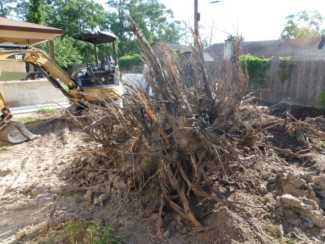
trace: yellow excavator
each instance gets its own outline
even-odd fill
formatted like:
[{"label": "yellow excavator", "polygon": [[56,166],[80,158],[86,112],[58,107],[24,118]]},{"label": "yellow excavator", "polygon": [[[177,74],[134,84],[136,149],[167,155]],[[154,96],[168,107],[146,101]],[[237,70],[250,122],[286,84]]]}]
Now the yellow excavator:
[{"label": "yellow excavator", "polygon": [[[112,33],[99,31],[80,34],[73,38],[94,44],[94,49],[96,64],[91,64],[83,65],[72,72],[71,76],[62,70],[46,53],[39,49],[26,45],[0,44],[0,61],[10,61],[25,62],[34,65],[41,73],[53,86],[57,88],[68,98],[70,102],[75,108],[77,112],[87,107],[87,103],[94,103],[104,101],[116,101],[120,104],[123,91],[123,87],[121,81],[116,58],[115,46],[116,36]],[[0,92],[0,141],[7,142],[14,144],[24,142],[39,137],[28,131],[23,123],[12,121],[12,115],[9,108],[4,100],[4,96]],[[98,57],[97,44],[108,44],[112,45],[113,57],[109,56],[103,56],[101,62],[98,61]]]}]

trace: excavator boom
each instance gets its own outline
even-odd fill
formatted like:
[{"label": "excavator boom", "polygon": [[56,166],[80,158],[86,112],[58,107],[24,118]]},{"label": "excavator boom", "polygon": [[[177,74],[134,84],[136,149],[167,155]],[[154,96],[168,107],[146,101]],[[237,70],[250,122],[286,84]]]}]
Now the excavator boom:
[{"label": "excavator boom", "polygon": [[[28,46],[3,44],[5,45],[0,45],[1,48],[5,48],[7,50],[1,50],[0,55],[0,61],[12,61],[32,63],[36,66],[48,76],[52,73],[56,76],[57,80],[52,77],[48,79],[53,85],[61,90],[66,97],[72,98],[69,92],[65,90],[61,84],[57,81],[59,80],[68,87],[69,90],[76,89],[77,87],[73,80],[68,76],[42,51]],[[6,103],[4,97],[0,92],[0,109],[1,113],[0,118],[0,141],[7,142],[13,144],[24,142],[30,140],[36,139],[38,136],[28,131],[24,124],[16,121],[12,121],[12,115],[9,108]]]},{"label": "excavator boom", "polygon": [[[96,66],[90,65],[83,69],[77,71],[75,75],[71,77],[62,70],[46,53],[39,49],[25,45],[0,44],[0,61],[10,61],[30,63],[36,67],[49,81],[52,85],[60,90],[69,100],[73,104],[80,108],[86,108],[88,103],[100,102],[104,100],[109,101],[116,100],[120,100],[123,92],[123,88],[121,83],[117,66],[112,59],[106,58],[99,67],[96,52]],[[0,92],[0,141],[5,141],[11,143],[19,143],[37,138],[37,136],[28,131],[22,123],[18,122],[12,121],[12,115],[3,97]],[[88,42],[93,41],[96,51],[96,45],[106,42],[113,42],[117,38],[111,33],[100,32],[98,33],[87,33],[77,38],[84,40]]]}]

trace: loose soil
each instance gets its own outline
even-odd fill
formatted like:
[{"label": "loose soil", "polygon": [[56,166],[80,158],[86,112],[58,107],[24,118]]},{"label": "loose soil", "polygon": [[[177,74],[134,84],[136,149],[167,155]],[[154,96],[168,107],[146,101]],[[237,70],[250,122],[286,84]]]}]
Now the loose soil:
[{"label": "loose soil", "polygon": [[49,227],[55,227],[56,229],[69,220],[77,219],[94,220],[98,219],[103,220],[117,228],[123,240],[130,240],[134,243],[146,243],[156,239],[150,231],[150,225],[136,213],[131,210],[119,211],[119,216],[117,220],[117,203],[112,198],[105,207],[95,206],[83,198],[88,189],[75,189],[66,172],[71,169],[76,159],[91,157],[91,152],[96,151],[100,146],[90,141],[87,135],[79,129],[61,113],[44,116],[36,116],[36,121],[26,123],[27,127],[31,132],[41,135],[39,139],[16,145],[1,144],[0,149],[0,236],[0,243],[39,243],[45,240],[55,244],[57,236],[49,231]]},{"label": "loose soil", "polygon": [[[111,224],[116,230],[122,242],[127,243],[325,243],[325,220],[323,210],[325,206],[325,174],[325,156],[321,141],[311,141],[314,153],[307,159],[290,157],[285,153],[275,152],[264,155],[242,156],[242,164],[237,167],[238,177],[249,177],[243,185],[238,186],[236,182],[222,182],[215,186],[218,191],[230,201],[221,202],[212,207],[209,203],[196,204],[201,208],[194,211],[198,220],[208,228],[202,232],[195,232],[187,224],[172,213],[166,215],[162,225],[163,239],[157,238],[156,215],[146,216],[132,199],[124,199],[121,194],[125,184],[116,179],[108,189],[103,188],[110,177],[105,174],[91,171],[89,166],[96,168],[105,162],[96,160],[102,149],[101,145],[90,140],[88,136],[61,112],[37,117],[35,121],[26,123],[30,131],[42,136],[36,140],[16,145],[0,144],[0,243],[60,243],[59,230],[71,219],[83,219],[91,221],[104,221]],[[292,136],[284,134],[278,127],[271,130],[274,137],[273,144],[280,148],[290,148],[296,151],[300,146]],[[325,126],[325,119],[321,117],[307,120],[309,124],[321,131]],[[214,209],[214,213],[205,216],[203,210],[208,207]]]}]

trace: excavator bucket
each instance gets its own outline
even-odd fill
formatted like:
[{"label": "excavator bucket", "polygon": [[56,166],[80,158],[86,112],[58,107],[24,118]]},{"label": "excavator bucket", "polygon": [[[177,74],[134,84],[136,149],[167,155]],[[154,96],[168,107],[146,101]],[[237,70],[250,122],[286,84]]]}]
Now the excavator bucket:
[{"label": "excavator bucket", "polygon": [[10,144],[16,144],[35,139],[39,137],[39,136],[34,134],[27,130],[27,129],[23,123],[14,121],[11,121],[4,129],[0,131],[0,141],[12,143]]}]

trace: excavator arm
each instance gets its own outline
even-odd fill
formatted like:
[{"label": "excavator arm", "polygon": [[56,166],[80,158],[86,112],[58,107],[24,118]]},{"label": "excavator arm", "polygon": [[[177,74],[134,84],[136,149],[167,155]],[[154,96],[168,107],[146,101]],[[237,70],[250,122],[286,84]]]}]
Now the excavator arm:
[{"label": "excavator arm", "polygon": [[[39,49],[31,47],[32,46],[22,45],[0,44],[0,48],[6,49],[0,51],[0,61],[9,61],[24,62],[32,64],[37,67],[48,80],[57,88],[61,90],[63,94],[69,98],[73,97],[70,93],[71,89],[72,90],[78,89],[76,82],[61,69],[46,53]],[[66,88],[62,86],[63,83],[66,87]]]},{"label": "excavator arm", "polygon": [[[123,90],[121,85],[119,82],[106,84],[106,85],[99,84],[95,85],[85,86],[80,85],[71,77],[62,70],[46,53],[39,49],[30,46],[20,45],[0,44],[0,48],[5,48],[5,50],[0,50],[0,61],[12,61],[29,63],[39,68],[43,75],[51,82],[53,86],[59,89],[72,103],[84,106],[85,102],[95,102],[102,98],[106,100],[113,99],[118,99],[122,94]],[[103,71],[99,71],[95,72],[90,68],[92,74],[94,75],[94,79],[91,78],[92,81],[102,79],[106,82],[108,80],[101,76]],[[110,73],[107,77],[113,81],[119,79],[116,71],[114,75]],[[95,77],[97,75],[100,77]]]},{"label": "excavator arm", "polygon": [[[22,45],[0,44],[0,61],[10,61],[30,63],[37,67],[53,86],[57,88],[69,99],[71,103],[83,108],[87,107],[87,102],[98,102],[102,100],[115,100],[121,96],[123,90],[119,82],[115,82],[114,79],[113,74],[104,70],[97,70],[97,78],[92,70],[94,76],[91,80],[93,84],[89,86],[80,86],[73,78],[68,75],[43,51],[30,46]],[[12,116],[8,107],[2,95],[0,93],[0,141],[4,141],[12,143],[18,143],[37,138],[36,136],[29,132],[22,123],[16,122],[11,120]],[[101,84],[98,85],[97,82],[102,80],[109,83],[105,85]]]},{"label": "excavator arm", "polygon": [[[18,45],[2,44],[0,47],[5,49],[0,51],[0,61],[10,61],[25,62],[30,63],[38,67],[45,77],[57,88],[61,90],[64,95],[71,99],[75,98],[69,92],[78,88],[74,81],[59,68],[43,51],[27,46]],[[12,121],[12,115],[9,108],[6,103],[2,94],[0,92],[0,141],[8,142],[14,144],[23,142],[37,138],[38,136],[33,134],[27,130],[24,124],[16,121]],[[51,75],[51,73],[55,74],[56,78]],[[63,87],[60,82],[61,82],[67,87]]]}]

